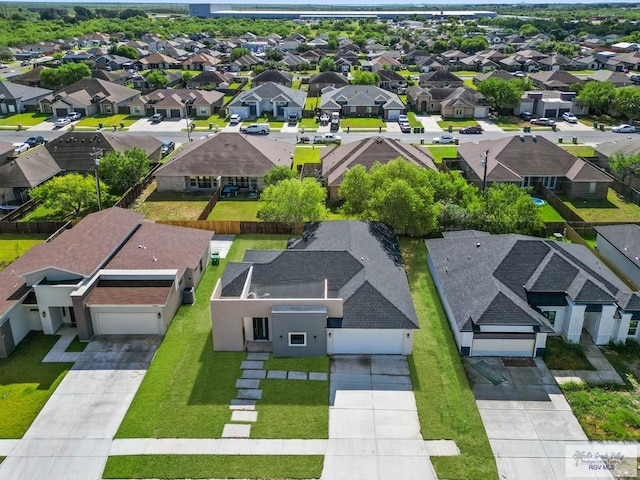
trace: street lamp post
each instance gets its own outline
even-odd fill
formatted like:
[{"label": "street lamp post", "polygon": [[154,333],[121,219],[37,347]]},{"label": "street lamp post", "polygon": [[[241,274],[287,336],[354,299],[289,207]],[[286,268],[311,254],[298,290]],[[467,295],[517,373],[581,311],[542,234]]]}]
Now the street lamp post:
[{"label": "street lamp post", "polygon": [[104,153],[100,150],[99,150],[89,154],[94,158],[94,162],[95,168],[94,170],[96,183],[97,199],[98,211],[102,210],[101,209],[101,194],[99,176],[99,168],[101,157]]},{"label": "street lamp post", "polygon": [[190,126],[190,124],[188,116],[188,100],[183,100],[185,114],[187,135],[188,137],[188,142],[191,143]]},{"label": "street lamp post", "polygon": [[486,188],[487,169],[488,157],[489,152],[487,149],[483,154],[483,161],[482,159],[481,164],[483,167],[483,172],[482,191],[484,192]]}]

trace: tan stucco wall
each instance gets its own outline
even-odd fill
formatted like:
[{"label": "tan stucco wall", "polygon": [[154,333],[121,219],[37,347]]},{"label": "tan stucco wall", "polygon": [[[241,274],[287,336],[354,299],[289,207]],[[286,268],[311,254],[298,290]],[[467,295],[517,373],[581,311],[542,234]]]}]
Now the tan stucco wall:
[{"label": "tan stucco wall", "polygon": [[185,191],[186,187],[185,180],[185,176],[157,176],[156,179],[158,192],[175,191],[180,192]]}]

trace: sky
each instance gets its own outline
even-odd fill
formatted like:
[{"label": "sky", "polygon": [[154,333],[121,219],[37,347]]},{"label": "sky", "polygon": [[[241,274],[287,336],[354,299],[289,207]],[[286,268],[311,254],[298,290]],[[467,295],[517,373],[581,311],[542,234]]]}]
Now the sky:
[{"label": "sky", "polygon": [[[94,3],[136,6],[143,4],[166,4],[187,5],[191,3],[215,3],[241,5],[249,8],[253,5],[289,5],[289,8],[301,9],[306,5],[339,5],[343,6],[392,5],[407,7],[420,7],[428,10],[432,6],[448,6],[455,7],[472,5],[474,9],[489,9],[483,7],[489,5],[507,5],[564,4],[600,4],[604,3],[637,4],[637,0],[617,0],[604,2],[600,0],[582,0],[578,1],[572,0],[524,0],[520,1],[506,0],[432,0],[426,2],[420,2],[413,0],[345,0],[341,2],[337,0],[299,0],[299,2],[291,2],[291,0],[234,0],[210,2],[205,0],[182,1],[172,0],[137,0],[131,1],[117,0],[113,1],[103,0],[84,0],[75,2],[71,0],[57,2],[52,0],[33,0],[39,4],[46,3],[86,4]],[[0,0],[0,2],[12,2],[28,3],[28,0]]]}]

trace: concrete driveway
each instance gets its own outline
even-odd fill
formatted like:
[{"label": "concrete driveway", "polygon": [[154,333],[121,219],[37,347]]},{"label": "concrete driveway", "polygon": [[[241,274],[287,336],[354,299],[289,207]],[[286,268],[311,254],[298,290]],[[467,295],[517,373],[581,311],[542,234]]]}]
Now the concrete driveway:
[{"label": "concrete driveway", "polygon": [[22,439],[18,441],[0,467],[0,480],[34,480],[39,479],[58,480],[97,480],[102,478],[102,473],[111,446],[111,442],[143,378],[149,364],[162,337],[130,336],[97,337],[88,346],[60,384]]},{"label": "concrete driveway", "polygon": [[151,134],[163,132],[181,132],[182,130],[187,128],[187,122],[185,118],[166,118],[159,122],[152,122],[150,117],[144,117],[129,126],[128,131],[135,131],[148,132]]},{"label": "concrete driveway", "polygon": [[[500,478],[506,480],[558,480],[576,477],[567,477],[565,471],[566,445],[589,444],[587,438],[552,376],[541,359],[521,359],[510,362],[499,358],[475,358],[465,359],[465,365],[469,374],[477,404],[496,459]],[[610,476],[600,476],[596,478],[613,478]]]},{"label": "concrete driveway", "polygon": [[406,358],[402,356],[375,356],[333,356],[331,362],[330,390],[329,436],[322,478],[328,480],[399,480],[432,480],[437,478],[430,460],[427,447],[422,439],[415,400]]}]

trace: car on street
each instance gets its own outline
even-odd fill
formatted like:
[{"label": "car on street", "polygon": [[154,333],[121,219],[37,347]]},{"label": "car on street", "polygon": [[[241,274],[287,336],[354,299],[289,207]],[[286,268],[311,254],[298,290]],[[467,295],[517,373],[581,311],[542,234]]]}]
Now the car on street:
[{"label": "car on street", "polygon": [[30,149],[38,145],[46,143],[45,140],[42,136],[31,136],[25,140],[25,143],[29,145]]},{"label": "car on street", "polygon": [[445,134],[438,137],[436,137],[432,139],[432,143],[437,144],[452,144],[456,142],[456,138],[452,135]]},{"label": "car on street", "polygon": [[626,124],[622,124],[612,128],[612,132],[617,133],[635,133],[636,131],[636,127],[632,125]]},{"label": "car on street", "polygon": [[152,123],[156,123],[160,122],[164,119],[164,115],[161,113],[156,113],[152,115],[151,120]]},{"label": "car on street", "polygon": [[75,121],[80,119],[82,116],[83,115],[79,112],[71,112],[67,114],[67,118],[71,121]]},{"label": "car on street", "polygon": [[225,198],[233,196],[236,196],[239,190],[239,187],[234,185],[226,185],[221,188],[220,198]]},{"label": "car on street", "polygon": [[56,120],[55,119],[54,125],[55,127],[60,128],[70,124],[71,122],[71,120],[70,119],[65,117],[66,118],[60,118]]},{"label": "car on street", "polygon": [[532,119],[531,118],[530,123],[534,125],[538,125],[551,126],[555,124],[555,120],[545,117],[539,117],[541,118]]},{"label": "car on street", "polygon": [[21,142],[17,142],[19,143],[13,143],[12,145],[16,154],[20,154],[25,152],[29,150],[30,147],[29,144]]},{"label": "car on street", "polygon": [[578,121],[577,117],[572,113],[570,112],[566,112],[562,114],[562,119],[567,122],[570,123],[577,123]]},{"label": "car on street", "polygon": [[315,135],[313,138],[313,143],[316,144],[341,144],[341,137],[336,135],[332,133],[326,133],[322,135]]},{"label": "car on street", "polygon": [[171,141],[169,142],[164,142],[161,148],[161,153],[163,157],[168,155],[175,150],[175,143]]},{"label": "car on street", "polygon": [[484,133],[482,127],[478,125],[473,125],[475,126],[468,126],[462,127],[459,129],[459,133],[462,134],[480,134]]},{"label": "car on street", "polygon": [[399,125],[402,133],[411,133],[411,125],[407,122],[401,122]]},{"label": "car on street", "polygon": [[241,115],[237,114],[232,114],[230,117],[230,125],[234,125],[240,123],[242,120]]},{"label": "car on street", "polygon": [[270,131],[270,124],[253,124],[245,125],[240,128],[240,132],[247,134],[262,134],[267,135]]},{"label": "car on street", "polygon": [[0,63],[0,69],[8,68],[9,66],[9,65],[2,63]]},{"label": "car on street", "polygon": [[32,63],[28,60],[25,60],[20,63],[20,66],[30,66],[31,64]]}]

